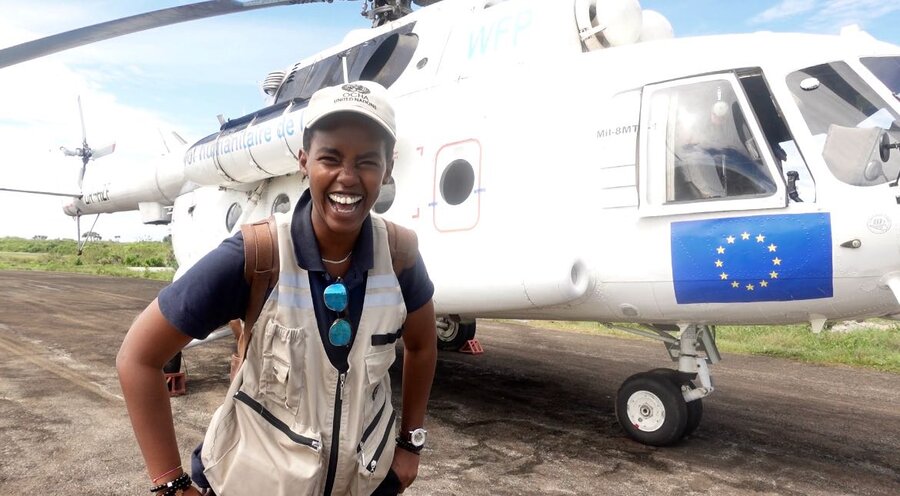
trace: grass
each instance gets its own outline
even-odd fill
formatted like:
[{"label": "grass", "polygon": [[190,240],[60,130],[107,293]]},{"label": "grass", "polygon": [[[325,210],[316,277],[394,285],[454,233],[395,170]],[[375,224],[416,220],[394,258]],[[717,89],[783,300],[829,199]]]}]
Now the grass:
[{"label": "grass", "polygon": [[[77,243],[73,240],[28,240],[21,238],[0,238],[0,270],[32,270],[72,272],[123,277],[135,277],[167,281],[171,281],[176,264],[170,243],[147,241],[128,243],[101,241],[90,242],[85,246],[81,255],[77,255]],[[173,269],[159,271],[139,270],[149,268],[168,268]]]},{"label": "grass", "polygon": [[[855,329],[847,331],[827,330],[817,334],[812,333],[808,325],[764,326],[717,326],[716,331],[718,348],[723,353],[731,353],[770,356],[820,364],[858,366],[887,372],[900,373],[900,323],[890,323],[874,320],[871,325],[862,325]],[[645,339],[632,334],[609,328],[595,322],[523,321],[526,325],[545,326],[559,330],[638,339]]]}]

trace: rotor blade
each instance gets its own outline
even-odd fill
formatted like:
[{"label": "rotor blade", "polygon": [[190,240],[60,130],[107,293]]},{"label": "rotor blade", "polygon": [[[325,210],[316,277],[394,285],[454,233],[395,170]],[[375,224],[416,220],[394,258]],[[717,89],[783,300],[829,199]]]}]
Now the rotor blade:
[{"label": "rotor blade", "polygon": [[79,194],[52,192],[32,190],[28,190],[7,188],[0,188],[0,191],[14,192],[23,193],[43,195],[58,196],[79,198],[83,195]]},{"label": "rotor blade", "polygon": [[91,159],[95,160],[99,158],[110,154],[115,151],[116,144],[115,143],[99,149],[92,150]]},{"label": "rotor blade", "polygon": [[80,154],[76,151],[74,151],[65,147],[66,146],[60,146],[60,150],[63,152],[65,156],[77,156]]},{"label": "rotor blade", "polygon": [[187,145],[188,144],[186,140],[182,137],[175,131],[171,131],[172,135],[183,145]]},{"label": "rotor blade", "polygon": [[171,153],[171,149],[169,147],[165,137],[162,132],[158,127],[158,132],[162,142],[162,144],[165,150],[166,155],[167,154]]},{"label": "rotor blade", "polygon": [[16,45],[0,50],[0,68],[79,46],[145,30],[183,22],[227,14],[283,5],[313,3],[333,0],[209,0],[201,2],[144,13],[80,28]]},{"label": "rotor blade", "polygon": [[78,189],[83,191],[83,180],[86,170],[87,163],[87,159],[83,160],[83,165],[79,172],[77,180]]},{"label": "rotor blade", "polygon": [[81,124],[82,136],[83,140],[82,143],[84,148],[87,149],[88,147],[86,137],[86,128],[84,122],[82,106],[80,96],[80,94],[77,99],[79,111],[79,115]]}]

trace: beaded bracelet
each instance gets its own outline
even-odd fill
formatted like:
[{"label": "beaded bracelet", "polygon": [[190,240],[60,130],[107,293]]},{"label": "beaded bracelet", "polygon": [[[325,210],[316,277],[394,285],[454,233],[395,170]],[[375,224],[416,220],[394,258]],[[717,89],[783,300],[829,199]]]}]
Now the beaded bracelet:
[{"label": "beaded bracelet", "polygon": [[189,488],[192,484],[190,476],[183,472],[179,477],[171,481],[152,487],[151,486],[150,493],[156,493],[163,490],[162,496],[176,496],[177,491]]}]

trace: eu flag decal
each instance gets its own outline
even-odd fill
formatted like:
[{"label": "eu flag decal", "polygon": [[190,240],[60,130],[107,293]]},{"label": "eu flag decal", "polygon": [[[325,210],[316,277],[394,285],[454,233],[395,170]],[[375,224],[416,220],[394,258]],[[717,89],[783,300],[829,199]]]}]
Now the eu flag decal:
[{"label": "eu flag decal", "polygon": [[833,297],[832,248],[830,214],[817,213],[726,218],[671,223],[671,251],[674,288],[677,304],[714,302],[719,303],[799,300]]}]

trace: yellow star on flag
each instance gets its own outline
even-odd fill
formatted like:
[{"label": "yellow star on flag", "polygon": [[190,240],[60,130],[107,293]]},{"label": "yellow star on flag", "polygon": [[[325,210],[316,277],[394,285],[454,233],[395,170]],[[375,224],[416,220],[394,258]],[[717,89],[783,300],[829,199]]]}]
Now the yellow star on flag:
[{"label": "yellow star on flag", "polygon": [[746,287],[747,290],[749,291],[753,291],[754,289],[754,288],[753,284],[748,284]]},{"label": "yellow star on flag", "polygon": [[719,268],[723,267],[724,264],[725,263],[720,260],[716,260],[715,264],[717,268]]},{"label": "yellow star on flag", "polygon": [[737,281],[733,281],[731,284],[733,288],[738,288],[739,286],[739,282]]},{"label": "yellow star on flag", "polygon": [[766,237],[761,234],[760,234],[756,237],[756,241],[760,243],[764,242]]},{"label": "yellow star on flag", "polygon": [[723,272],[720,275],[721,280],[727,280],[728,278],[728,274]]},{"label": "yellow star on flag", "polygon": [[761,280],[759,283],[760,287],[766,287],[768,286],[768,282],[764,280]]},{"label": "yellow star on flag", "polygon": [[724,254],[725,252],[725,248],[721,246],[720,245],[717,249],[717,253],[720,254]]},{"label": "yellow star on flag", "polygon": [[774,266],[775,265],[781,265],[781,261],[783,261],[779,258],[777,257],[772,260]]},{"label": "yellow star on flag", "polygon": [[728,236],[726,239],[728,244],[734,244],[736,238],[733,236]]},{"label": "yellow star on flag", "polygon": [[768,247],[769,252],[775,252],[777,248],[777,246],[773,244],[770,244]]},{"label": "yellow star on flag", "polygon": [[771,279],[777,279],[778,277],[778,273],[774,271],[773,271],[769,273]]},{"label": "yellow star on flag", "polygon": [[748,240],[750,236],[750,234],[746,232],[744,232],[741,234],[742,240]]}]

